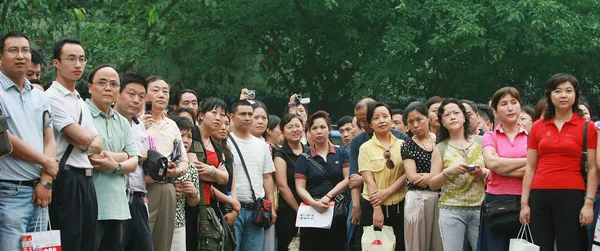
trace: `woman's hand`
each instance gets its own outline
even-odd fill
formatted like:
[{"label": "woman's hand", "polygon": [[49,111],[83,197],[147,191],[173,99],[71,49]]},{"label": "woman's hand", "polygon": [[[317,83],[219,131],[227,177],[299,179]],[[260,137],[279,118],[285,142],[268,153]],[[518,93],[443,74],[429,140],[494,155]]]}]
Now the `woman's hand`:
[{"label": "woman's hand", "polygon": [[414,184],[422,188],[427,188],[429,185],[429,181],[431,178],[432,177],[430,173],[419,173],[420,176],[421,174],[421,178]]},{"label": "woman's hand", "polygon": [[386,200],[389,196],[387,189],[381,189],[383,190],[377,189],[376,188],[369,196],[370,202],[374,207],[377,206],[381,205],[382,202]]},{"label": "woman's hand", "polygon": [[580,215],[579,218],[581,226],[585,226],[591,224],[593,220],[594,216],[593,211],[593,203],[589,204],[584,204],[584,205],[580,211]]},{"label": "woman's hand", "polygon": [[458,175],[463,174],[467,172],[467,168],[466,170],[467,165],[463,163],[464,164],[456,164],[449,167],[443,170],[442,172],[445,172],[446,174],[453,175]]},{"label": "woman's hand", "polygon": [[521,211],[520,209],[520,214],[519,219],[521,224],[529,224],[530,220],[530,207],[528,206],[522,206]]},{"label": "woman's hand", "polygon": [[384,220],[384,216],[381,207],[378,207],[376,210],[374,207],[373,220],[373,226],[381,229],[383,226]]},{"label": "woman's hand", "polygon": [[[320,213],[326,212],[329,206],[329,203],[327,202],[326,204],[323,199],[323,198],[318,201],[314,200],[309,204],[316,210]],[[327,199],[329,198],[324,197]]]},{"label": "woman's hand", "polygon": [[180,183],[179,182],[181,192],[191,197],[197,196],[199,191],[196,188],[192,182],[188,180],[185,181]]}]

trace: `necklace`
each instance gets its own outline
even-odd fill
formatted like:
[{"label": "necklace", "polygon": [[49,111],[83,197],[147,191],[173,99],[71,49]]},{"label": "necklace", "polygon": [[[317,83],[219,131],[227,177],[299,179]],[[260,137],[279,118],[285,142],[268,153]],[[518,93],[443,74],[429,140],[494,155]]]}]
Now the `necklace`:
[{"label": "necklace", "polygon": [[206,142],[203,138],[202,140],[203,144],[206,149],[207,149],[211,148],[208,146],[212,146],[210,139],[210,137]]},{"label": "necklace", "polygon": [[430,133],[428,133],[427,138],[430,141],[431,145],[431,150],[428,149],[425,145],[416,135],[412,137],[414,138],[413,139],[417,141],[416,143],[421,146],[424,150],[429,151],[433,151],[433,149],[435,146]]}]

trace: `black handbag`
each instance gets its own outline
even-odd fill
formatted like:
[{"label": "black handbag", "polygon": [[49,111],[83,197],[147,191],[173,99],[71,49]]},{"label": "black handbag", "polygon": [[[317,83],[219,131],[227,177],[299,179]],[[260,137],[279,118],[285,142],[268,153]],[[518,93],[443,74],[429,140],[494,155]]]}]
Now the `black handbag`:
[{"label": "black handbag", "polygon": [[244,170],[247,177],[249,181],[252,194],[252,198],[255,204],[252,213],[252,221],[258,226],[268,228],[270,225],[272,218],[272,202],[264,198],[256,198],[252,183],[244,159],[238,146],[236,142],[230,134],[229,139],[232,143],[236,149],[241,161]]},{"label": "black handbag", "polygon": [[484,204],[484,216],[489,228],[494,232],[504,232],[516,229],[521,225],[519,219],[520,212],[521,208],[520,197],[514,197],[512,198],[508,198],[492,201]]},{"label": "black handbag", "polygon": [[13,149],[8,136],[8,125],[5,117],[1,109],[0,110],[0,157],[2,157],[11,153]]},{"label": "black handbag", "polygon": [[157,151],[150,148],[147,153],[147,159],[143,163],[143,167],[144,173],[148,175],[153,179],[157,181],[162,181],[166,177],[168,160],[164,155]]},{"label": "black handbag", "polygon": [[588,121],[584,122],[583,138],[582,151],[580,165],[580,171],[584,180],[584,183],[587,184],[587,135]]}]

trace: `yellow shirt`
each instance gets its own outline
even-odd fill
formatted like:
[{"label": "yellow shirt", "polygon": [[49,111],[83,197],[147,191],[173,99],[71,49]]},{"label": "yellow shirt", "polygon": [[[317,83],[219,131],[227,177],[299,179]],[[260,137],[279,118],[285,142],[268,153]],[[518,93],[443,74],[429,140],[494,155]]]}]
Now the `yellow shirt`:
[{"label": "yellow shirt", "polygon": [[[394,163],[394,168],[390,169],[386,167],[386,161],[384,157],[384,153],[387,149],[383,147],[375,135],[360,147],[358,160],[359,168],[359,172],[366,171],[372,171],[376,184],[379,189],[385,189],[389,187],[401,176],[405,173],[403,166],[403,161],[401,155],[401,147],[404,141],[396,138],[390,132],[391,144],[389,149],[391,154],[390,158]],[[393,205],[401,202],[404,198],[408,190],[406,186],[403,186],[401,190],[389,196],[381,205]],[[363,187],[362,197],[367,200],[370,200],[368,190],[366,184]]]}]

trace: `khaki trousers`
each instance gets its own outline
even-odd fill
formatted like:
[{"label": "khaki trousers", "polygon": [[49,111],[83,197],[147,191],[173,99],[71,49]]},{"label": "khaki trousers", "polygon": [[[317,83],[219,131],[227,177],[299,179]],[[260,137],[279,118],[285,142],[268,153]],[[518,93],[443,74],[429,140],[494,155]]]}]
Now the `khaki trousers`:
[{"label": "khaki trousers", "polygon": [[148,207],[149,213],[149,224],[152,232],[154,251],[170,251],[173,238],[176,209],[176,197],[174,185],[169,183],[148,183],[147,188]]}]

